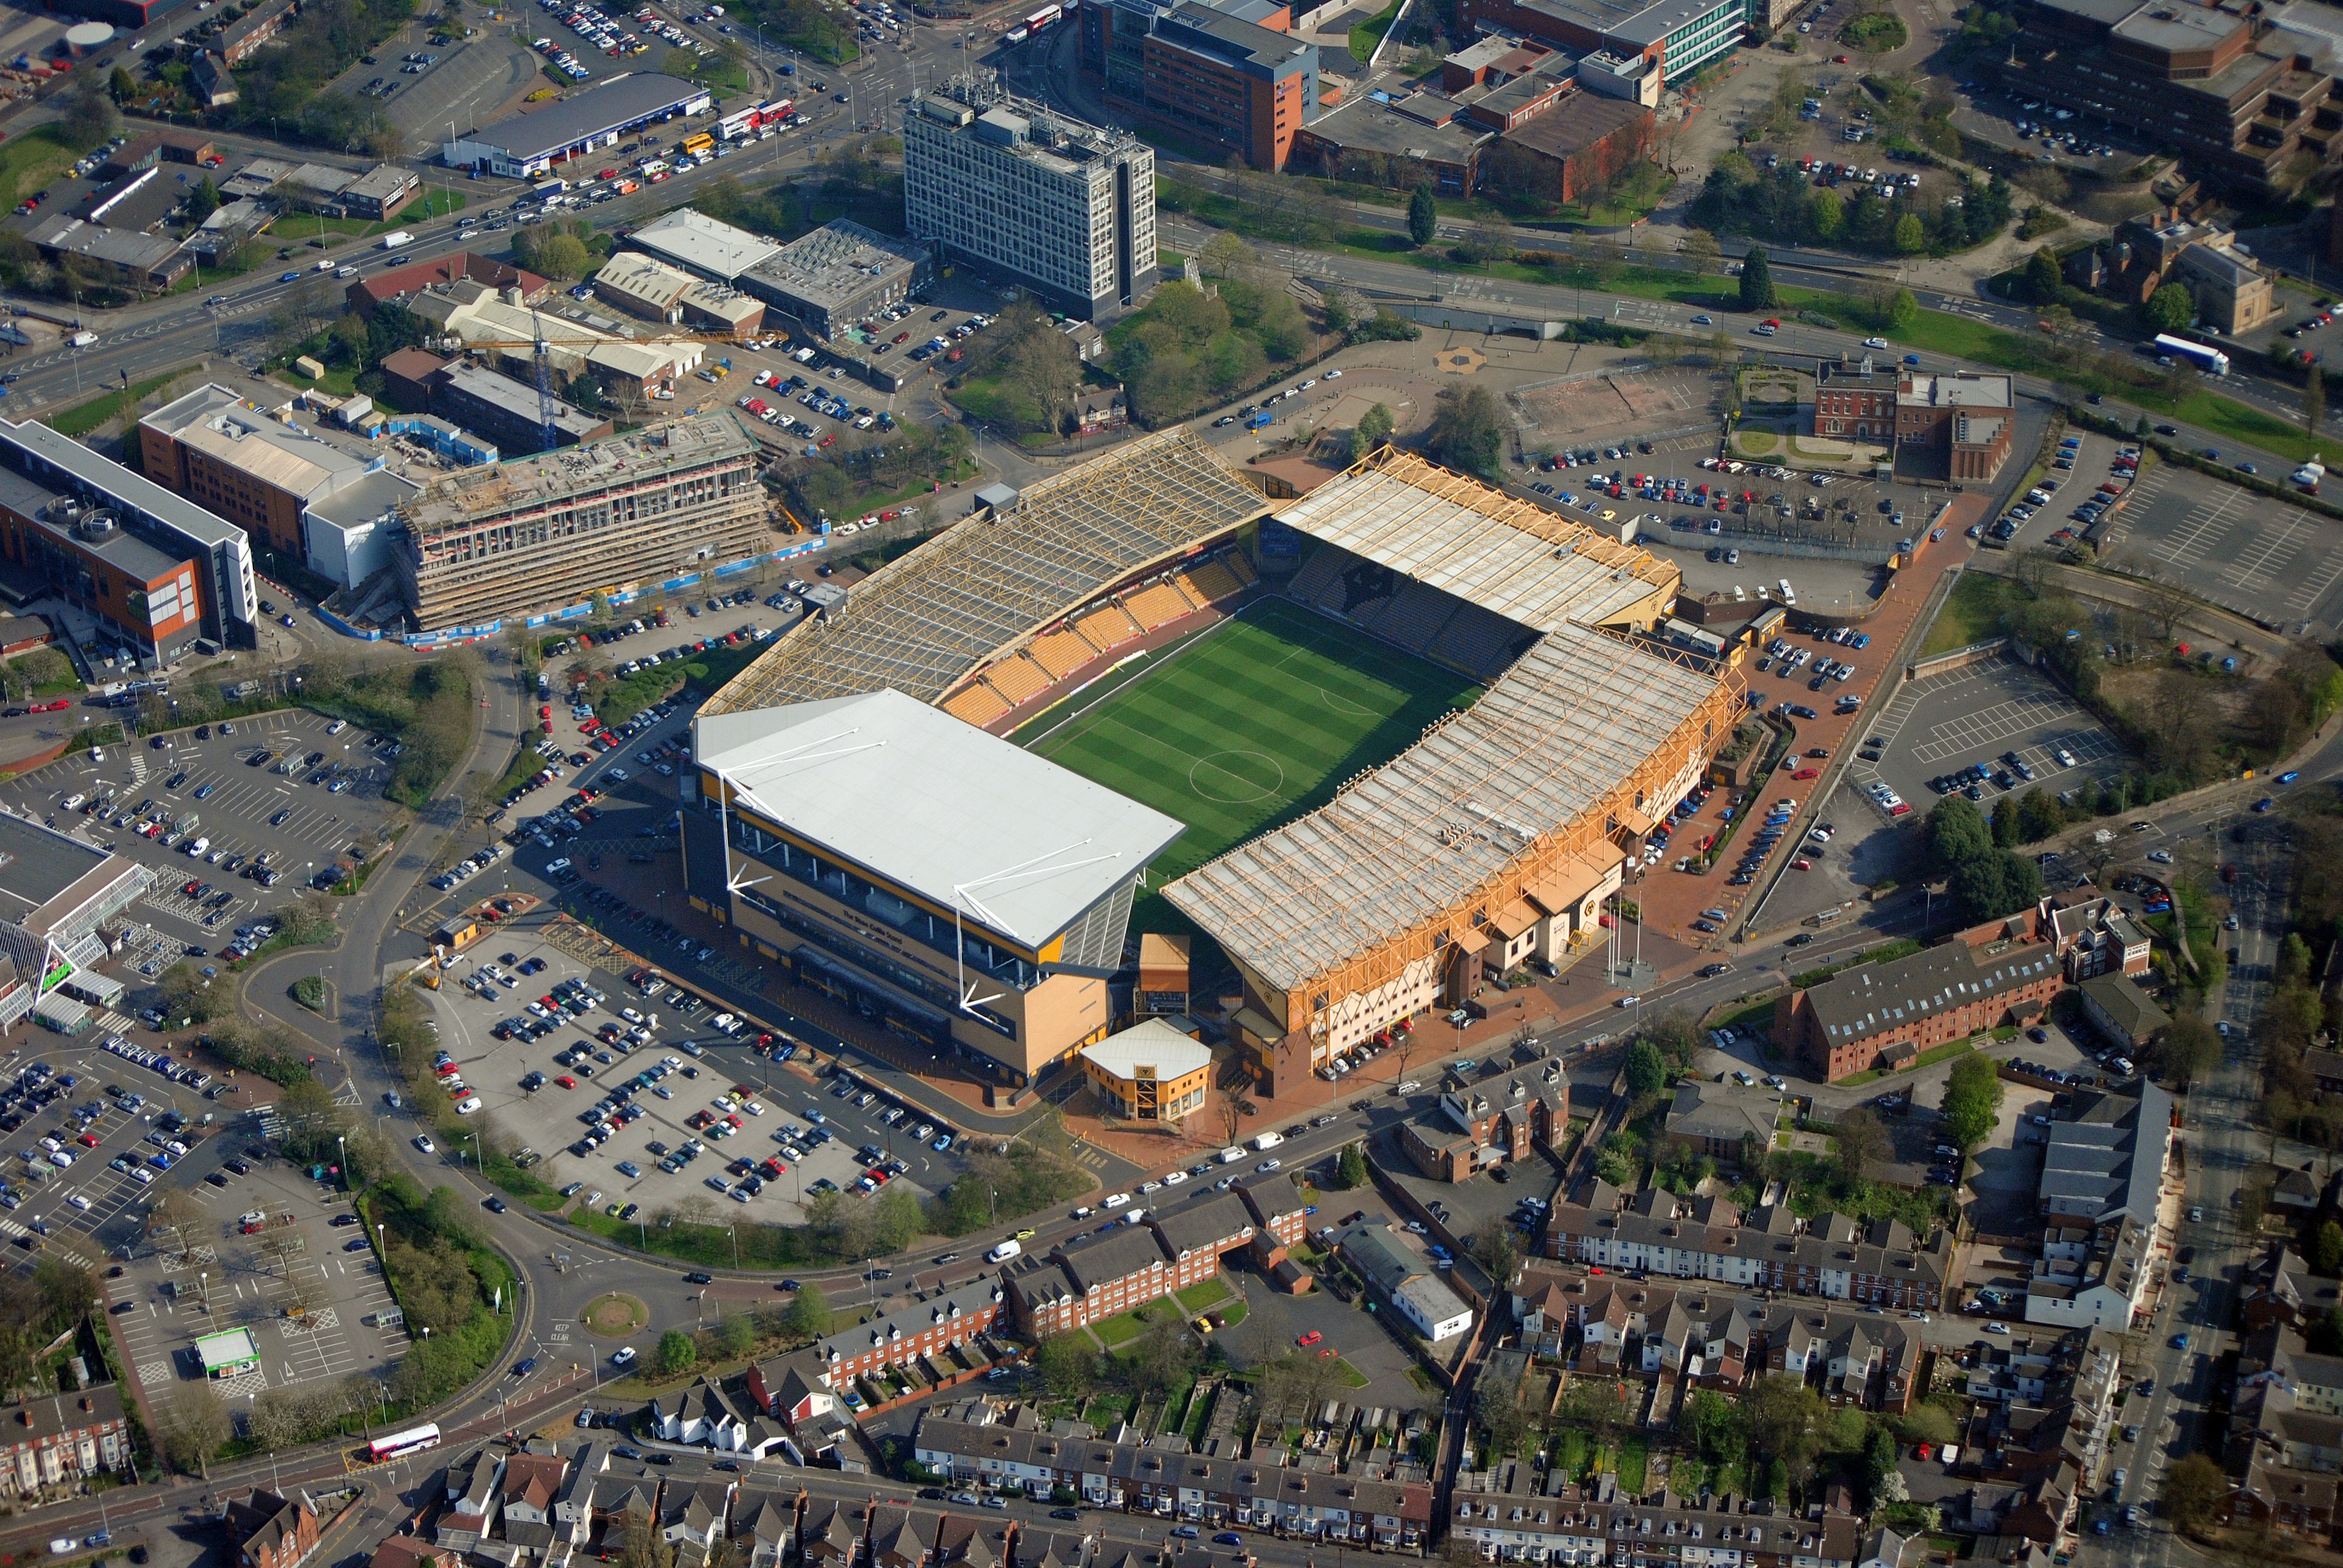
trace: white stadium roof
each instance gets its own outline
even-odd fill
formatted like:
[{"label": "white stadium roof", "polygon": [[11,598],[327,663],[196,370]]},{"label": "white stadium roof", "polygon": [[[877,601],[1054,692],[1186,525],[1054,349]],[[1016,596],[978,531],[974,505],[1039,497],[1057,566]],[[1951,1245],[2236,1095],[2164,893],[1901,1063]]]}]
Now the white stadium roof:
[{"label": "white stadium roof", "polygon": [[1212,1059],[1210,1048],[1159,1019],[1149,1019],[1082,1050],[1080,1055],[1115,1078],[1128,1081],[1137,1077],[1142,1068],[1155,1080],[1167,1081],[1210,1066]]},{"label": "white stadium roof", "polygon": [[1183,830],[1183,824],[898,691],[883,689],[868,694],[701,717],[694,722],[694,756],[729,785],[739,805],[863,871],[1033,949],[1048,943],[1121,884],[1131,882]]}]

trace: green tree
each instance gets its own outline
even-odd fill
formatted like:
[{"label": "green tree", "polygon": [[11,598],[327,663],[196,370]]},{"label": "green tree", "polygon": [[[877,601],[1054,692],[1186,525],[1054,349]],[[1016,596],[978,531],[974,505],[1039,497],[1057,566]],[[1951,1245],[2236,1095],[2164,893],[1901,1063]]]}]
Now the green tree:
[{"label": "green tree", "polygon": [[1630,1049],[1625,1065],[1627,1082],[1632,1094],[1638,1099],[1655,1093],[1666,1084],[1668,1072],[1667,1062],[1658,1048],[1648,1040],[1639,1040]]},{"label": "green tree", "polygon": [[206,174],[189,192],[185,206],[186,216],[190,222],[198,225],[216,212],[221,204],[218,191],[210,176]]},{"label": "green tree", "polygon": [[783,1315],[783,1326],[793,1336],[810,1341],[827,1337],[832,1331],[832,1314],[825,1294],[818,1284],[807,1284],[800,1287]]},{"label": "green tree", "polygon": [[1413,243],[1417,248],[1429,245],[1435,236],[1437,229],[1438,211],[1432,187],[1427,184],[1418,186],[1411,196],[1408,211],[1408,233]]},{"label": "green tree", "polygon": [[2187,327],[2196,317],[2194,299],[2186,286],[2177,283],[2167,283],[2157,288],[2141,307],[2147,327],[2155,332],[2176,333]]},{"label": "green tree", "polygon": [[1363,415],[1353,432],[1350,447],[1352,458],[1355,461],[1366,456],[1389,440],[1395,427],[1395,419],[1388,407],[1378,401]]},{"label": "green tree", "polygon": [[1994,1060],[1981,1053],[1973,1052],[1956,1058],[1948,1075],[1941,1103],[1949,1141],[1965,1151],[1978,1146],[1991,1134],[2004,1092]]},{"label": "green tree", "polygon": [[1835,1156],[1842,1180],[1851,1184],[1863,1181],[1871,1164],[1892,1151],[1892,1144],[1886,1131],[1875,1113],[1860,1106],[1841,1115],[1835,1123]]},{"label": "green tree", "polygon": [[1488,479],[1498,476],[1507,426],[1493,394],[1485,387],[1477,386],[1443,388],[1427,440],[1434,457],[1447,466]]},{"label": "green tree", "polygon": [[121,128],[121,117],[101,78],[93,74],[78,75],[66,96],[61,116],[56,122],[56,133],[68,147],[80,152],[91,151],[113,137]]},{"label": "green tree", "polygon": [[753,1319],[746,1312],[729,1314],[719,1322],[714,1335],[716,1348],[726,1358],[735,1360],[744,1359],[754,1351],[758,1337]]},{"label": "green tree", "polygon": [[2058,303],[2064,297],[2065,283],[2057,257],[2053,250],[2046,246],[2038,249],[2027,261],[2025,271],[2025,279],[2028,296],[2035,304]]},{"label": "green tree", "polygon": [[125,67],[117,65],[113,70],[108,79],[108,90],[117,106],[125,104],[137,94],[136,81]]},{"label": "green tree", "polygon": [[1762,247],[1752,246],[1745,257],[1739,286],[1739,307],[1745,311],[1768,310],[1776,307],[1777,299],[1766,255]]},{"label": "green tree", "polygon": [[2221,1038],[2195,1009],[2184,1006],[2157,1035],[2145,1053],[2144,1064],[2159,1077],[2170,1079],[2184,1088],[2217,1069],[2221,1060]]},{"label": "green tree", "polygon": [[1085,1334],[1078,1331],[1057,1334],[1042,1341],[1035,1352],[1035,1364],[1046,1387],[1053,1393],[1068,1395],[1088,1391],[1096,1372],[1098,1355]]},{"label": "green tree", "polygon": [[1929,813],[1926,827],[1926,842],[1931,861],[1939,871],[1948,872],[1960,866],[1986,856],[1994,847],[1990,827],[1975,803],[1957,794],[1944,798]]},{"label": "green tree", "polygon": [[2210,1521],[2215,1505],[2227,1487],[2227,1476],[2218,1462],[2204,1452],[2190,1452],[2173,1462],[2166,1472],[2160,1493],[2161,1503],[2177,1529],[2190,1533],[2203,1530]]},{"label": "green tree", "polygon": [[1833,243],[1843,234],[1845,214],[1845,203],[1836,191],[1826,188],[1815,189],[1807,197],[1806,211],[1808,227],[1815,242],[1825,244]]},{"label": "green tree", "polygon": [[1335,1184],[1343,1190],[1353,1190],[1369,1184],[1371,1176],[1362,1145],[1353,1141],[1344,1146],[1338,1159],[1335,1175]]},{"label": "green tree", "polygon": [[1893,243],[1897,254],[1913,255],[1924,250],[1926,245],[1926,228],[1917,214],[1906,213],[1896,220],[1893,231]]},{"label": "green tree", "polygon": [[2343,1270],[2343,1226],[2330,1220],[2321,1224],[2313,1236],[2310,1261],[2317,1272],[2331,1276]]},{"label": "green tree", "polygon": [[1997,849],[1989,857],[1966,863],[1954,869],[1948,884],[1959,917],[1967,923],[1976,923],[2011,914],[2037,903],[2043,895],[2043,885],[2039,868],[2030,857],[2006,849]]},{"label": "green tree", "polygon": [[674,1376],[689,1370],[697,1363],[698,1351],[691,1333],[680,1329],[670,1329],[660,1336],[654,1357],[655,1369],[662,1376]]},{"label": "green tree", "polygon": [[1886,324],[1890,329],[1900,332],[1907,331],[1916,325],[1920,318],[1920,307],[1911,289],[1899,286],[1894,293],[1889,302]]},{"label": "green tree", "polygon": [[1753,1387],[1743,1402],[1752,1449],[1784,1466],[1793,1483],[1804,1481],[1820,1450],[1828,1409],[1818,1393],[1793,1374],[1766,1375]]}]

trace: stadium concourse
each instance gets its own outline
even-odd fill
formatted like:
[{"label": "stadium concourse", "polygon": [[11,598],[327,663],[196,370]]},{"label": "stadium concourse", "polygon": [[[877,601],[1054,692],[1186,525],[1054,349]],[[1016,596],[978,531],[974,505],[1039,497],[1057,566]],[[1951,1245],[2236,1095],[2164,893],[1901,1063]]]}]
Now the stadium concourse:
[{"label": "stadium concourse", "polygon": [[[1589,952],[1639,840],[1699,778],[1744,700],[1735,663],[1671,646],[1657,634],[1681,587],[1672,565],[1542,508],[1387,447],[1299,498],[1280,502],[1184,429],[1174,428],[1016,492],[992,492],[970,517],[855,587],[845,603],[789,632],[702,709],[683,817],[688,899],[755,953],[893,1038],[931,1050],[938,1079],[1028,1085],[1111,1030],[1134,910],[1150,930],[1192,920],[1234,967],[1236,984],[1206,950],[1195,1010],[1219,1019],[1260,1096],[1319,1098],[1332,1056],[1388,1027],[1473,1000],[1488,975]],[[915,716],[919,703],[968,723],[945,731]]]}]

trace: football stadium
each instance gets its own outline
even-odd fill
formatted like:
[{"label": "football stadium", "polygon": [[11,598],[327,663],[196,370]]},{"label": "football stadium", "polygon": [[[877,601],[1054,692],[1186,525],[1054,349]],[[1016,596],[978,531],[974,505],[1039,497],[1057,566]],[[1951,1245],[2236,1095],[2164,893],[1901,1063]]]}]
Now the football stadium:
[{"label": "football stadium", "polygon": [[844,602],[789,630],[700,710],[683,810],[686,891],[750,948],[877,1022],[955,1057],[985,1081],[1022,1085],[1125,1022],[1132,925],[1192,928],[1219,948],[1242,990],[1227,1032],[1262,1090],[1272,1094],[1392,1026],[1469,1000],[1485,974],[1583,949],[1641,839],[1699,779],[1744,700],[1738,669],[1658,637],[1680,585],[1672,566],[1531,503],[1387,447],[1296,499],[1278,500],[1182,427],[1151,436],[990,503],[852,588]]}]

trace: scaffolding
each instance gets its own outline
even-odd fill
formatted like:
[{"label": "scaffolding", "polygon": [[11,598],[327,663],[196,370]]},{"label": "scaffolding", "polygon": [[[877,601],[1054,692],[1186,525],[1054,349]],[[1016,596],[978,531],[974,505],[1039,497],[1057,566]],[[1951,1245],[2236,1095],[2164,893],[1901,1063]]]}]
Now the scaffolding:
[{"label": "scaffolding", "polygon": [[1183,427],[1135,441],[1105,457],[1037,483],[1002,512],[980,511],[855,586],[842,608],[802,622],[712,699],[703,714],[739,711],[891,689],[933,702],[990,659],[1096,599],[1101,592],[1184,556],[1264,515],[1270,508],[1259,490]]},{"label": "scaffolding", "polygon": [[[1471,709],[1443,717],[1398,759],[1348,780],[1321,809],[1232,849],[1168,886],[1164,895],[1262,984],[1282,995],[1284,1028],[1323,1033],[1351,1001],[1479,943],[1478,930],[1597,843],[1647,828],[1699,775],[1744,705],[1739,670],[1704,668],[1628,634],[1619,620],[1674,589],[1675,573],[1652,558],[1407,455],[1375,455],[1279,516],[1300,530],[1513,618],[1534,613],[1547,629]],[[1541,541],[1525,566],[1520,546],[1526,534]]]}]

